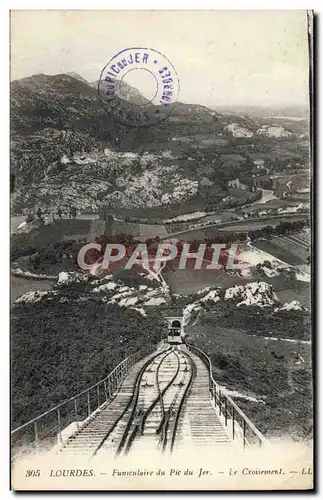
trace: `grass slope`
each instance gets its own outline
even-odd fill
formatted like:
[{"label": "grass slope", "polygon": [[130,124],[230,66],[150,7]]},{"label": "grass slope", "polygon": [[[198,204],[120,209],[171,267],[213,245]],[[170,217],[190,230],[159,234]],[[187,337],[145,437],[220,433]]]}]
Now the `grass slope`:
[{"label": "grass slope", "polygon": [[[309,344],[263,339],[267,335],[273,337],[292,338],[292,333],[296,326],[296,322],[292,318],[281,320],[281,329],[274,329],[275,321],[271,327],[267,316],[267,321],[262,321],[263,315],[262,310],[259,314],[259,328],[262,324],[262,330],[256,330],[249,319],[249,326],[247,320],[240,317],[240,325],[238,321],[231,322],[229,316],[224,321],[218,317],[213,316],[206,317],[197,324],[187,329],[189,339],[205,351],[211,358],[215,380],[230,390],[238,391],[242,395],[254,397],[259,401],[255,402],[237,396],[233,396],[239,406],[263,433],[268,437],[288,437],[296,440],[310,438],[312,430],[312,385],[311,362],[311,348]],[[294,336],[297,338],[300,332]]]},{"label": "grass slope", "polygon": [[56,300],[45,303],[24,304],[16,305],[13,310],[11,337],[11,346],[12,362],[11,366],[12,386],[12,427],[15,428],[100,380],[107,375],[118,363],[131,354],[145,347],[152,348],[156,345],[163,335],[164,324],[160,316],[152,314],[148,317],[143,317],[139,312],[122,309],[118,306],[106,304],[94,299],[80,303],[76,300],[70,300],[66,303],[61,303],[58,295]]}]

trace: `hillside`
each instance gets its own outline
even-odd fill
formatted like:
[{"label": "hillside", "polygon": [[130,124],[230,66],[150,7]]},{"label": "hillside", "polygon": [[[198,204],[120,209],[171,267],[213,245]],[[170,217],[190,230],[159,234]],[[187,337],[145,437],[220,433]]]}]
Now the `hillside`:
[{"label": "hillside", "polygon": [[216,382],[224,386],[254,420],[262,432],[271,435],[282,436],[287,430],[293,438],[308,437],[310,433],[310,322],[308,311],[298,303],[281,303],[272,286],[260,281],[226,288],[210,287],[190,296],[172,295],[168,286],[163,283],[151,280],[149,275],[142,273],[136,277],[128,272],[116,277],[108,273],[102,278],[75,272],[61,272],[57,283],[52,290],[34,291],[24,294],[14,303],[12,328],[13,422],[15,426],[69,397],[101,379],[126,356],[143,348],[153,348],[166,334],[163,315],[184,314],[187,339],[199,346],[212,358]]},{"label": "hillside", "polygon": [[311,439],[312,433],[312,380],[311,357],[311,318],[308,310],[296,301],[281,304],[272,286],[267,283],[258,281],[241,286],[234,286],[225,290],[211,287],[200,291],[193,302],[184,307],[183,312],[186,323],[187,339],[204,350],[212,360],[214,378],[231,396],[265,435],[270,438],[285,437],[295,440]]}]

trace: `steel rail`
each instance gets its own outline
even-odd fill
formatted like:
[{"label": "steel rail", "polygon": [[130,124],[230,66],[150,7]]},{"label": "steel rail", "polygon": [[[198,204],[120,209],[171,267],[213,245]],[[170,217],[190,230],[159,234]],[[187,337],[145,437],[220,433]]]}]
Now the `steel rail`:
[{"label": "steel rail", "polygon": [[[166,415],[164,403],[163,396],[159,388],[160,395],[160,402],[162,410],[162,415],[160,423],[156,431],[157,434],[162,433],[161,439],[163,440],[164,439],[165,431],[165,420],[167,415]],[[176,399],[179,391],[181,390],[179,389],[176,393],[170,406],[171,407]],[[157,375],[156,373],[156,382],[159,389],[158,373]],[[179,358],[177,352],[175,352],[179,362],[178,366],[180,369],[180,363]],[[177,373],[178,375],[178,370]],[[168,412],[169,414],[169,409]]]},{"label": "steel rail", "polygon": [[[172,351],[176,356],[178,361],[176,370],[175,374],[165,387],[160,391],[159,389],[159,393],[158,395],[145,412],[144,416],[142,417],[141,426],[141,430],[143,434],[146,419],[154,408],[163,397],[168,390],[173,384],[175,380],[178,375],[180,368],[180,363],[179,358],[176,352]],[[156,377],[158,377],[159,370],[163,361],[164,360],[162,360],[156,371]],[[159,382],[158,385],[159,387]]]},{"label": "steel rail", "polygon": [[[168,437],[168,430],[171,418],[171,416],[173,409],[182,390],[181,383],[182,381],[180,381],[179,386],[175,394],[168,410],[164,417],[163,421],[161,423],[160,428],[162,433],[161,436],[160,441],[163,452],[164,451],[167,445]],[[185,373],[181,379],[184,380],[185,378]],[[182,353],[180,353],[182,357],[183,357]]]},{"label": "steel rail", "polygon": [[[117,450],[116,455],[120,454],[125,444],[127,437],[129,434],[135,415],[136,410],[138,403],[140,391],[140,386],[142,378],[144,374],[150,363],[148,365],[143,367],[143,368],[139,373],[139,375],[136,380],[133,393],[131,402],[133,405],[127,424],[120,441]],[[160,366],[164,359],[170,355],[174,351],[170,349],[170,352],[166,353],[160,361],[158,367]]]},{"label": "steel rail", "polygon": [[185,353],[186,357],[188,358],[190,363],[191,369],[190,377],[185,389],[182,397],[178,406],[173,425],[173,429],[172,432],[170,449],[172,453],[175,442],[178,425],[180,416],[182,409],[191,389],[192,385],[196,375],[196,366],[193,360],[190,356]]},{"label": "steel rail", "polygon": [[139,372],[136,377],[132,394],[122,413],[116,420],[112,426],[108,431],[99,444],[92,455],[94,457],[114,430],[118,424],[124,416],[130,407],[134,397],[137,384],[137,381],[142,378],[143,373],[152,361],[165,352],[161,352],[150,357],[144,365]]},{"label": "steel rail", "polygon": [[[127,440],[127,435],[125,438],[126,441],[124,441],[125,445],[125,452],[128,453],[132,444],[136,437],[139,429],[139,423],[135,424],[132,431],[130,435]],[[149,407],[149,408],[146,412],[143,416],[140,423],[140,427],[141,435],[143,434],[144,430],[144,425],[143,420],[147,412],[147,416],[150,409],[151,412],[153,408]],[[164,356],[160,361],[157,367],[156,373],[156,377],[163,362],[165,358],[173,352],[173,350],[172,350]],[[135,416],[134,414],[133,417],[129,425],[129,421],[128,420],[129,428],[129,429],[127,434],[128,436]],[[140,388],[139,386],[138,393],[138,399],[139,399]],[[156,399],[157,400],[161,397],[159,393]],[[135,411],[135,408],[132,410]],[[120,452],[122,451],[121,449]],[[138,404],[138,400],[137,401]]]}]

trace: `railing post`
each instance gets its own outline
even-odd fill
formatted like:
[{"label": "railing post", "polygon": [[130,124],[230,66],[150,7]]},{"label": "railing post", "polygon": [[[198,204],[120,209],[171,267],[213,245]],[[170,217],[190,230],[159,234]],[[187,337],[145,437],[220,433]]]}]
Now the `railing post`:
[{"label": "railing post", "polygon": [[75,397],[74,402],[74,408],[76,421],[77,429],[79,429],[78,413],[77,400]]},{"label": "railing post", "polygon": [[90,392],[88,389],[87,394],[87,400],[88,412],[88,416],[92,415],[91,414],[90,396]]},{"label": "railing post", "polygon": [[[219,416],[224,415],[224,418],[226,425],[230,417],[232,417],[232,438],[240,441],[242,433],[243,445],[243,449],[251,445],[251,443],[255,442],[254,437],[255,435],[257,444],[261,447],[266,443],[266,440],[246,415],[240,409],[229,396],[227,396],[225,390],[223,396],[220,388],[214,380],[212,373],[212,366],[211,361],[207,355],[200,349],[192,345],[187,344],[189,350],[197,354],[203,362],[207,359],[209,370],[209,375],[213,385],[212,391],[212,395],[214,398],[214,404],[216,411],[219,406]],[[228,409],[232,408],[232,414]],[[250,432],[252,432],[252,436],[248,436]],[[250,441],[249,437],[252,437],[252,441]],[[242,423],[239,422],[241,417]]]},{"label": "railing post", "polygon": [[225,422],[225,426],[227,426],[227,400],[225,396],[224,403],[224,412]]},{"label": "railing post", "polygon": [[37,454],[39,451],[39,442],[38,433],[37,422],[38,421],[34,422],[34,427],[35,443],[35,447]]},{"label": "railing post", "polygon": [[246,423],[244,419],[243,420],[243,448],[245,449],[246,431]]},{"label": "railing post", "polygon": [[97,386],[97,408],[99,408],[100,404],[100,389],[98,384]]},{"label": "railing post", "polygon": [[[15,432],[23,432],[26,428],[28,431],[28,436],[29,440],[37,453],[41,448],[41,440],[45,437],[42,433],[44,420],[49,414],[56,422],[55,428],[51,428],[51,437],[55,436],[58,442],[63,443],[62,431],[65,424],[74,418],[73,412],[75,416],[77,431],[81,426],[83,420],[91,415],[92,411],[91,394],[91,390],[97,388],[97,403],[99,407],[102,399],[102,403],[105,395],[106,400],[112,397],[117,389],[119,384],[126,376],[129,370],[138,359],[143,356],[143,352],[137,352],[128,357],[107,377],[96,385],[92,386],[35,418],[10,432],[13,440],[19,435]],[[100,387],[103,381],[104,385],[104,395],[100,394]],[[95,400],[93,400],[93,409],[95,409]]]},{"label": "railing post", "polygon": [[57,412],[57,416],[58,428],[58,432],[59,442],[62,443],[61,426],[61,424],[60,411],[58,407]]}]

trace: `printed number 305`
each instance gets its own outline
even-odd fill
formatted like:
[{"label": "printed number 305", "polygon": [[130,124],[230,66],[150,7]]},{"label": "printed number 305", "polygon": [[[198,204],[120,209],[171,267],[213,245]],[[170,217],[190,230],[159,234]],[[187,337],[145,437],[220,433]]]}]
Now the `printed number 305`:
[{"label": "printed number 305", "polygon": [[26,477],[40,477],[40,470],[26,470]]}]

